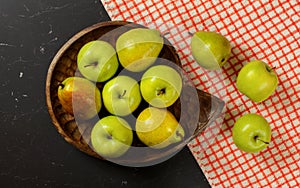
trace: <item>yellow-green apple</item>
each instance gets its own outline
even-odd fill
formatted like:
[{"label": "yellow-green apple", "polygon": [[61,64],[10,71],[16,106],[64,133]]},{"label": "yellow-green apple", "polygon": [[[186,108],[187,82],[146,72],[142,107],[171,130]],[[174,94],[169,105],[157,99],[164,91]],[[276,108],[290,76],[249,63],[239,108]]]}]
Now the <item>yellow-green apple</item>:
[{"label": "yellow-green apple", "polygon": [[63,82],[59,84],[58,89],[58,97],[60,102],[62,106],[68,113],[73,114],[77,118],[87,120],[85,119],[90,119],[97,115],[101,109],[102,103],[100,90],[96,86],[95,84],[88,80],[84,78],[78,77],[67,77]]},{"label": "yellow-green apple", "polygon": [[235,123],[232,129],[232,135],[234,143],[240,150],[250,153],[255,153],[261,151],[266,148],[269,144],[271,140],[271,128],[269,124],[265,118],[260,115],[256,114],[246,114],[239,118]]},{"label": "yellow-green apple", "polygon": [[173,68],[167,65],[156,65],[151,67],[147,70],[145,72],[142,76],[140,84],[140,88],[143,99],[153,106],[161,108],[168,107],[172,105],[179,97],[182,89],[182,78],[180,74]]},{"label": "yellow-green apple", "polygon": [[116,52],[112,45],[105,41],[97,40],[86,43],[82,48],[81,48],[78,54],[77,59],[78,68],[81,74],[88,79],[95,82],[103,82],[111,78],[116,72],[118,68],[119,64],[117,57]]},{"label": "yellow-green apple", "polygon": [[132,143],[133,137],[133,133],[130,126],[126,120],[120,117],[114,116],[106,116],[98,121],[93,128],[91,134],[91,142],[94,149],[100,156],[107,158],[116,158],[121,156],[127,152],[130,147]]},{"label": "yellow-green apple", "polygon": [[183,141],[185,133],[182,127],[171,112],[166,109],[152,107],[148,107],[141,112],[138,117],[136,121],[136,132],[139,139],[146,145],[152,148],[158,149],[166,147],[171,144],[176,143]]},{"label": "yellow-green apple", "polygon": [[192,54],[197,63],[202,67],[209,70],[216,70],[221,68],[227,61],[230,56],[231,52],[231,46],[229,40],[224,36],[216,32],[206,31],[199,31],[194,33],[191,39],[191,48]]},{"label": "yellow-green apple", "polygon": [[278,84],[278,78],[276,72],[268,65],[264,62],[260,60],[253,60],[242,67],[242,68],[239,72],[237,78],[236,85],[239,91],[244,94],[253,101],[256,102],[261,102],[267,99],[275,90]]},{"label": "yellow-green apple", "polygon": [[140,28],[136,28],[128,31],[124,33],[117,39],[116,44],[116,49],[120,63],[125,69],[135,72],[139,72],[144,70],[154,63],[163,47],[164,41],[159,31],[154,29]]},{"label": "yellow-green apple", "polygon": [[130,114],[137,109],[137,108],[141,102],[142,98],[140,92],[140,90],[139,85],[137,81],[131,77],[123,75],[119,75],[112,79],[107,82],[106,83],[103,88],[102,95],[104,105],[108,111],[112,114],[121,116],[125,116]]}]

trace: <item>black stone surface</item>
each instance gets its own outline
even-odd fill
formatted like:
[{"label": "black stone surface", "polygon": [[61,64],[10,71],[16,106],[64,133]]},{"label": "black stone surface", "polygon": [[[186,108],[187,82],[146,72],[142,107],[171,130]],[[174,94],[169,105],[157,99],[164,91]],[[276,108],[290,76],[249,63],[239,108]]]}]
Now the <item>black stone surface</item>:
[{"label": "black stone surface", "polygon": [[1,0],[0,5],[0,129],[0,187],[125,187],[206,187],[210,187],[198,165],[187,147],[171,159],[155,166],[140,168],[132,168],[120,166],[93,158],[81,152],[66,142],[57,132],[51,122],[47,109],[45,99],[45,83],[48,67],[52,59],[61,46],[73,35],[84,28],[98,22],[110,20],[108,16],[100,2],[96,0],[10,0]]}]

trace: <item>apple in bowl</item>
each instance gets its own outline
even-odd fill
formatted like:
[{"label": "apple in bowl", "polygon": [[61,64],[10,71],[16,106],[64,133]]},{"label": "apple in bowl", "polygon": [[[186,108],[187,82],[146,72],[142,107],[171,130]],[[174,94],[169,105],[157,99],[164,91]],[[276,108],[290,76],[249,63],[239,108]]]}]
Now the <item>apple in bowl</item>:
[{"label": "apple in bowl", "polygon": [[105,108],[112,114],[120,116],[125,116],[130,114],[136,110],[140,104],[142,99],[138,82],[134,79],[132,77],[123,75],[120,75],[110,80],[104,85],[102,95]]},{"label": "apple in bowl", "polygon": [[104,157],[111,158],[116,158],[122,156],[130,147],[132,143],[133,138],[133,134],[131,129],[130,126],[127,121],[120,117],[114,116],[106,116],[98,121],[94,126],[91,133],[91,142],[94,149],[97,153]]},{"label": "apple in bowl", "polygon": [[77,59],[78,69],[83,76],[92,81],[97,82],[103,82],[109,80],[116,72],[119,66],[119,65],[115,49],[112,45],[105,41],[99,40],[94,40],[85,44],[80,50],[78,54]]},{"label": "apple in bowl", "polygon": [[182,78],[180,74],[173,68],[169,66],[165,65],[155,65],[157,66],[150,67],[142,76],[140,84],[140,88],[142,96],[146,102],[154,106],[160,108],[168,107],[172,105],[179,98],[182,88]]}]

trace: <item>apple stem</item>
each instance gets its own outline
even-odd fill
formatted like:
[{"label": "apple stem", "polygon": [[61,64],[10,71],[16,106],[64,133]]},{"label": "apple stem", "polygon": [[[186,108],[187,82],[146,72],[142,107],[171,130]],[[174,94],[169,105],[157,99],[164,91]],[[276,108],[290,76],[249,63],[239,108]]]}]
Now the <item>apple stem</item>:
[{"label": "apple stem", "polygon": [[108,140],[109,139],[112,139],[112,135],[107,135]]},{"label": "apple stem", "polygon": [[92,66],[97,66],[98,64],[98,62],[94,62],[92,63],[91,63],[87,65],[84,66],[84,68]]},{"label": "apple stem", "polygon": [[188,31],[188,33],[190,36],[194,36],[192,35],[194,34]]},{"label": "apple stem", "polygon": [[266,66],[267,71],[270,72],[271,72],[271,71],[276,69],[276,66],[272,67]]},{"label": "apple stem", "polygon": [[256,137],[255,136],[255,140],[258,140],[266,144],[269,144],[269,142],[264,141]]},{"label": "apple stem", "polygon": [[160,90],[157,92],[157,95],[160,95],[165,93],[165,88]]},{"label": "apple stem", "polygon": [[118,98],[120,98],[124,97],[127,91],[128,90],[124,90],[122,94],[118,96],[120,97]]}]

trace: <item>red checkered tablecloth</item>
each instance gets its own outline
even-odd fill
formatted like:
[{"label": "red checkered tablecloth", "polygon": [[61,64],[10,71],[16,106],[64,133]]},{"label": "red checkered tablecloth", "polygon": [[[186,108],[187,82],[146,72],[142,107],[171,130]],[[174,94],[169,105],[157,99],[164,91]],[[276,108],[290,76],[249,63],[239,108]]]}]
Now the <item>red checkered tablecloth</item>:
[{"label": "red checkered tablecloth", "polygon": [[[176,1],[168,0],[115,0],[101,0],[112,20],[124,20],[139,23],[150,27],[159,29],[162,33],[170,33],[166,36],[176,48],[182,61],[183,66],[198,88],[209,92],[224,100],[226,104],[223,117],[218,119],[214,124],[190,143],[189,147],[212,187],[300,187],[300,101],[300,2],[296,0],[264,1],[202,1],[180,0]],[[279,77],[279,85],[273,95],[263,103],[254,103],[237,91],[235,83],[238,72],[245,63],[258,58],[266,62],[275,69]],[[192,33],[198,30],[215,31],[221,33],[231,41],[232,47],[232,54],[227,65],[218,71],[206,71],[197,64],[192,57],[189,45],[191,37],[188,32]],[[241,115],[252,112],[263,115],[271,125],[272,131],[272,140],[268,148],[258,154],[248,154],[240,151],[233,143],[231,130],[234,123]]]}]

